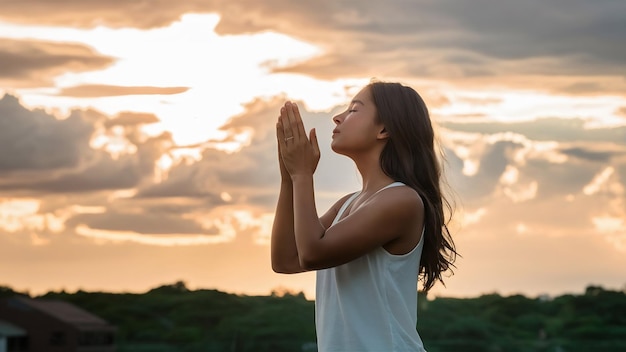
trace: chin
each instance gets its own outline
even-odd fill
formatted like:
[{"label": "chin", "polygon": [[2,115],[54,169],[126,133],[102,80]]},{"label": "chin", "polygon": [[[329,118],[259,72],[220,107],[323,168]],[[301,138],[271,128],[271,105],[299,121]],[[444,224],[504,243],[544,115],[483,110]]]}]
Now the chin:
[{"label": "chin", "polygon": [[331,150],[337,154],[342,155],[343,155],[347,156],[346,152],[347,151],[343,150],[337,146],[335,144],[331,143]]}]

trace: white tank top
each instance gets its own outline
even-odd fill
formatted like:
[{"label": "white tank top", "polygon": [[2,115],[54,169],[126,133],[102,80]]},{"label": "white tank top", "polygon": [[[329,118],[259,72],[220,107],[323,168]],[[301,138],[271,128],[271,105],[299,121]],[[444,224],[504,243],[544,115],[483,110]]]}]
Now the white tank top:
[{"label": "white tank top", "polygon": [[[416,329],[417,319],[417,287],[418,269],[424,242],[424,231],[418,244],[409,253],[401,255],[393,255],[381,247],[348,263],[335,267],[316,271],[316,294],[315,309],[318,352],[355,352],[360,351],[383,352],[402,351],[425,352],[422,342]],[[333,222],[333,226],[359,193],[358,191],[343,204]],[[398,181],[383,188],[404,185]]]}]

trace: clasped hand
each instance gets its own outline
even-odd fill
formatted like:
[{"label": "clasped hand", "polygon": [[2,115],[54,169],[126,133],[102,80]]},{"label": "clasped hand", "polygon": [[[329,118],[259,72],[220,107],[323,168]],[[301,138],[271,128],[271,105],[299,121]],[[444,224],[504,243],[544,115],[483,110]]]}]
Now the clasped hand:
[{"label": "clasped hand", "polygon": [[281,175],[284,178],[292,178],[299,175],[312,175],[316,168],[320,158],[320,151],[315,129],[311,129],[308,138],[304,126],[303,122],[296,104],[288,101],[284,105],[281,109],[276,127]]}]

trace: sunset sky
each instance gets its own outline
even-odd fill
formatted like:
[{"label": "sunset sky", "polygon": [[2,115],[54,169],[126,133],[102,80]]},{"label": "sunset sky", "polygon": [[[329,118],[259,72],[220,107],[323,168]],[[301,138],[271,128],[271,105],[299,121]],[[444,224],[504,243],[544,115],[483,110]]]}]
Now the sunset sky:
[{"label": "sunset sky", "polygon": [[273,290],[303,291],[314,299],[314,274],[280,275],[270,271],[269,238],[279,183],[274,130],[279,108],[287,99],[298,102],[308,129],[316,126],[323,154],[316,176],[316,197],[320,215],[339,197],[360,188],[359,175],[349,159],[333,154],[329,147],[333,114],[344,108],[354,94],[372,79],[398,81],[416,88],[429,106],[446,158],[445,171],[456,206],[451,230],[461,256],[454,275],[433,289],[433,296],[473,297],[486,293],[538,295],[582,292],[589,283],[619,290],[626,287],[626,1],[605,0],[356,1],[210,0],[170,1],[0,0],[0,285],[38,295],[49,290],[138,292],[182,280],[192,289],[207,288],[248,295],[267,295]]}]

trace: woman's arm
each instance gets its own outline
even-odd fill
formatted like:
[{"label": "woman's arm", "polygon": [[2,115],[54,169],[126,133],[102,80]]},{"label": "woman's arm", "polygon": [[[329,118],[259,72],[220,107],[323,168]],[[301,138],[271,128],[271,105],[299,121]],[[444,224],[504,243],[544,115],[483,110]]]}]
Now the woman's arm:
[{"label": "woman's arm", "polygon": [[293,223],[295,234],[295,240],[300,268],[307,270],[316,270],[340,265],[357,258],[371,251],[401,238],[403,243],[417,244],[420,238],[423,221],[423,204],[418,194],[409,187],[393,187],[377,194],[353,211],[343,220],[328,228],[320,220],[315,206],[312,165],[316,159],[317,141],[314,129],[307,138],[300,115],[294,104],[286,104],[287,114],[281,114],[281,122],[284,138],[279,138],[282,158],[293,182]]},{"label": "woman's arm", "polygon": [[294,227],[293,196],[292,182],[284,180],[281,182],[280,191],[276,208],[271,237],[271,256],[272,268],[274,272],[288,274],[306,271],[299,266],[299,257],[295,242]]},{"label": "woman's arm", "polygon": [[[281,182],[278,200],[276,208],[271,237],[271,261],[273,271],[287,274],[306,271],[300,267],[298,254],[295,241],[294,226],[293,197],[293,184],[290,176],[284,164],[281,154],[280,142],[278,145],[278,156],[281,178]],[[282,126],[279,121],[277,124],[277,138],[280,139],[282,134]]]},{"label": "woman's arm", "polygon": [[[275,272],[287,274],[303,272],[307,270],[301,266],[298,252],[295,241],[294,222],[293,191],[293,184],[290,178],[281,180],[281,186],[272,230],[271,243],[271,254],[272,268]],[[319,220],[325,230],[330,227],[340,208],[351,194],[348,194],[340,199],[332,206],[328,210]]]}]

